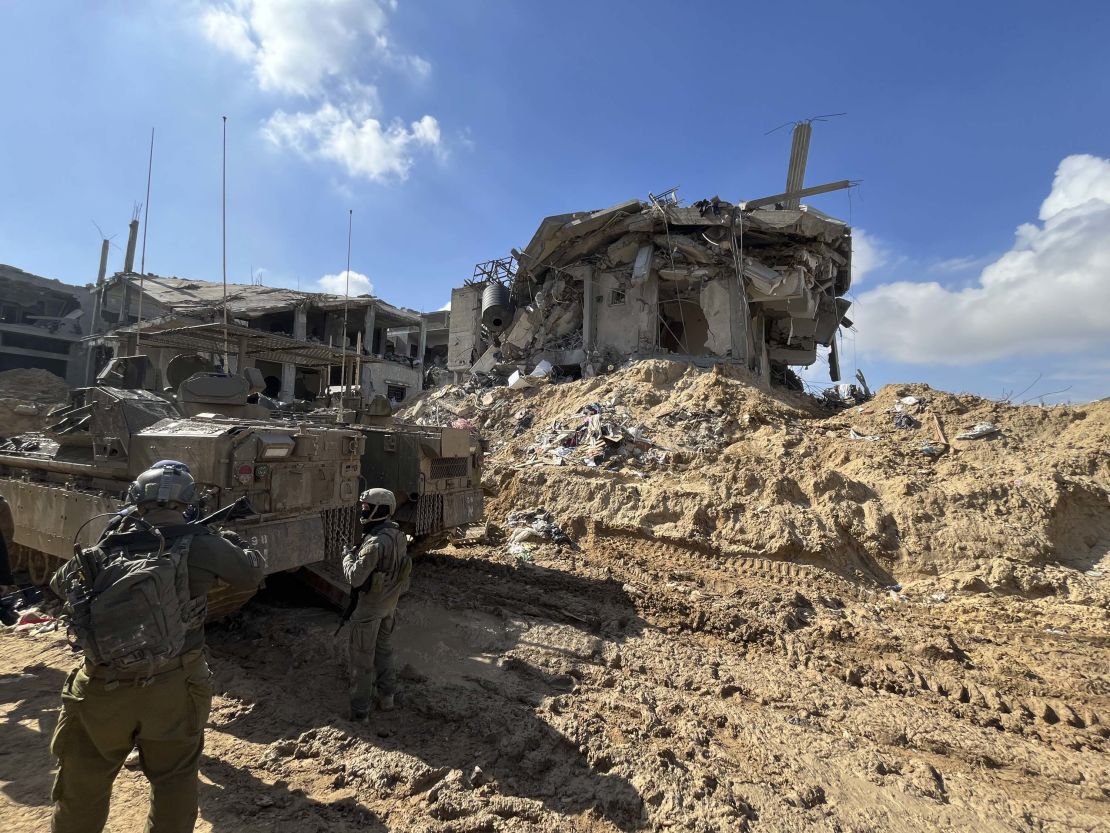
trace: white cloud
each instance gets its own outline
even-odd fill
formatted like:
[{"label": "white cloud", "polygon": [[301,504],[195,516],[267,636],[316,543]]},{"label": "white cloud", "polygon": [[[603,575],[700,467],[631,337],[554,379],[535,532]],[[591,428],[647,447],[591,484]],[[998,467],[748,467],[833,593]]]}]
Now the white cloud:
[{"label": "white cloud", "polygon": [[207,37],[216,46],[244,62],[252,60],[256,53],[257,47],[251,37],[250,28],[246,20],[238,14],[225,7],[208,8],[202,13],[201,23]]},{"label": "white cloud", "polygon": [[441,159],[445,154],[439,123],[429,114],[406,126],[399,119],[383,119],[378,84],[367,77],[383,68],[418,81],[428,78],[433,67],[425,58],[396,51],[388,39],[388,13],[397,7],[395,0],[233,0],[226,4],[206,6],[200,15],[201,26],[210,43],[250,66],[260,91],[311,100],[310,108],[289,112],[280,108],[264,121],[261,134],[278,147],[294,149],[306,157],[325,159],[339,164],[350,175],[380,182],[392,178],[404,179],[414,163],[413,150],[428,149]]},{"label": "white cloud", "polygon": [[350,272],[344,271],[337,274],[324,275],[317,282],[322,292],[343,296],[347,293],[347,276],[349,273],[349,293],[352,298],[361,295],[368,295],[373,293],[373,285],[366,275],[351,270]]},{"label": "white cloud", "polygon": [[289,113],[279,110],[263,126],[263,135],[277,146],[293,148],[307,158],[318,157],[338,163],[352,176],[361,176],[374,181],[383,181],[393,177],[402,180],[406,178],[413,163],[412,149],[423,146],[435,148],[441,139],[438,124],[432,116],[425,116],[407,128],[397,120],[386,126],[371,116],[366,108],[343,108],[326,102],[314,113]]},{"label": "white cloud", "polygon": [[438,309],[438,311],[451,311],[451,302],[450,300]]},{"label": "white cloud", "polygon": [[263,90],[307,96],[323,93],[329,80],[353,74],[361,58],[369,58],[418,77],[426,77],[431,69],[429,62],[418,56],[397,53],[391,48],[387,33],[387,14],[396,3],[371,0],[236,0],[230,4],[211,6],[202,11],[201,22],[206,35],[213,44],[252,66],[256,79]]},{"label": "white cloud", "polygon": [[896,282],[878,286],[861,295],[849,314],[858,326],[860,351],[873,356],[913,363],[969,364],[1012,356],[1079,351],[1104,353],[1110,342],[1106,310],[1110,309],[1110,160],[1087,155],[1065,157],[1058,168],[1050,193],[1040,208],[1040,224],[1026,223],[1018,228],[1013,248],[982,270],[977,282],[963,289],[950,289],[936,282]]},{"label": "white cloud", "polygon": [[888,252],[878,241],[863,229],[854,229],[852,235],[852,279],[853,285],[857,285],[868,273],[888,262]]},{"label": "white cloud", "polygon": [[949,258],[934,262],[929,265],[929,271],[950,274],[964,272],[984,266],[990,259],[989,257],[971,256]]}]

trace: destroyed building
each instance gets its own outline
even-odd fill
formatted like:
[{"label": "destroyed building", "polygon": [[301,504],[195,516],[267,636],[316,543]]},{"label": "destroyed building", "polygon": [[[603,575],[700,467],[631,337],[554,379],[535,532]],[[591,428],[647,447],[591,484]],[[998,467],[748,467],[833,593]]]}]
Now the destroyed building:
[{"label": "destroyed building", "polygon": [[89,317],[85,312],[88,294],[86,289],[65,284],[57,280],[41,277],[11,266],[0,264],[0,371],[37,368],[48,371],[73,384],[81,380],[83,371],[82,328]]},{"label": "destroyed building", "polygon": [[[328,378],[316,361],[297,365],[298,344],[332,349],[338,354],[345,350],[353,365],[356,351],[360,359],[360,385],[365,395],[380,393],[399,403],[422,388],[423,370],[421,345],[425,330],[420,313],[394,306],[369,295],[352,298],[255,285],[227,284],[227,302],[231,355],[237,356],[241,338],[250,345],[242,355],[264,355],[252,361],[266,379],[266,394],[284,402],[315,398],[329,386],[341,384],[341,365],[337,360]],[[105,280],[97,290],[96,319],[103,331],[92,339],[96,357],[94,367],[102,366],[114,355],[127,355],[137,351],[150,354],[154,368],[164,373],[171,359],[192,344],[211,343],[213,331],[222,330],[224,289],[221,283],[170,277],[119,273]],[[398,346],[390,334],[396,328],[415,330],[413,351],[397,352]],[[162,338],[142,344],[147,331],[160,333]]]},{"label": "destroyed building", "polygon": [[[357,387],[364,399],[380,393],[398,404],[422,389],[423,351],[427,328],[420,313],[394,306],[370,295],[347,297],[250,284],[231,284],[136,273],[134,267],[139,225],[136,218],[131,222],[123,270],[107,277],[108,240],[102,247],[98,279],[91,291],[91,318],[84,383],[88,385],[113,357],[141,353],[150,356],[152,369],[163,385],[171,377],[170,364],[179,354],[199,353],[236,371],[250,365],[260,370],[266,383],[265,394],[280,401],[310,400],[327,393],[329,387],[345,383]],[[400,350],[394,332],[413,330],[417,351]],[[212,354],[212,345],[223,342],[225,355]],[[357,367],[358,378],[342,375]]]},{"label": "destroyed building", "polygon": [[766,384],[787,379],[787,367],[814,364],[818,346],[828,346],[831,378],[840,380],[835,336],[851,303],[843,297],[850,287],[852,243],[850,226],[791,198],[848,186],[845,182],[737,204],[715,198],[681,206],[674,191],[642,201],[635,198],[603,210],[562,214],[545,218],[526,247],[507,258],[478,265],[473,280],[452,292],[448,370],[506,376],[545,361],[572,375],[589,375],[634,359],[660,356],[681,357],[696,363],[734,363],[746,366]]}]

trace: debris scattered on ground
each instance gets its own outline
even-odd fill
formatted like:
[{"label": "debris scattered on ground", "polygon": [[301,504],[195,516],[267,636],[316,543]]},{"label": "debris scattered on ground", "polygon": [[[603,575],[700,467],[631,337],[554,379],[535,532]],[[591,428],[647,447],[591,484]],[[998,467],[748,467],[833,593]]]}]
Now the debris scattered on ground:
[{"label": "debris scattered on ground", "polygon": [[[442,425],[466,418],[493,442],[484,468],[488,515],[507,528],[475,526],[460,545],[417,558],[394,638],[403,689],[397,711],[376,714],[369,728],[343,721],[345,665],[332,611],[274,600],[280,576],[234,620],[208,628],[216,695],[203,758],[198,833],[283,830],[574,831],[692,830],[701,833],[816,831],[1096,830],[1104,827],[1110,646],[1110,403],[1027,408],[913,385],[885,386],[862,408],[832,411],[810,396],[757,390],[742,372],[651,361],[580,381],[515,390],[456,386],[428,393],[406,408]],[[11,736],[0,760],[0,830],[49,827],[50,729],[66,674],[75,661],[59,631],[31,639],[0,632],[0,711]],[[604,476],[582,465],[521,466],[540,435],[569,415],[617,423],[670,450],[645,479],[630,460]],[[139,829],[146,817],[148,785],[140,774],[123,774],[113,795],[111,829]],[[943,425],[1005,425],[994,441],[948,447]],[[911,413],[925,424],[921,431],[891,429],[892,413]],[[527,529],[516,553],[506,558],[506,538]],[[556,544],[550,526],[565,533],[575,545]],[[883,442],[849,440],[850,428]],[[924,441],[943,454],[922,457]]]},{"label": "debris scattered on ground", "polygon": [[971,440],[985,438],[999,433],[1000,429],[991,422],[981,422],[976,424],[969,430],[956,435],[956,440]]},{"label": "debris scattered on ground", "polygon": [[542,508],[537,508],[510,512],[506,521],[506,526],[514,531],[509,536],[510,545],[533,541],[572,545],[571,539],[556,523],[553,514]]},{"label": "debris scattered on ground", "polygon": [[856,427],[850,427],[848,435],[850,439],[855,440],[874,441],[878,441],[883,438],[879,435],[868,435],[861,432]]},{"label": "debris scattered on ground", "polygon": [[613,405],[594,402],[583,406],[579,411],[568,418],[556,421],[545,431],[539,434],[529,452],[527,463],[540,462],[557,465],[576,464],[591,467],[619,468],[623,462],[663,464],[667,459],[667,451],[646,438],[642,427],[630,423],[627,412]]}]

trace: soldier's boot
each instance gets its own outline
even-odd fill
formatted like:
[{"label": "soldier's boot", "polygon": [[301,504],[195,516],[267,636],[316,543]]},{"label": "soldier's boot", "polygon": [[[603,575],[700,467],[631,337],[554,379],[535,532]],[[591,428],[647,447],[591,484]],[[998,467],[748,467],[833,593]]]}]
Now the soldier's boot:
[{"label": "soldier's boot", "polygon": [[352,722],[368,724],[369,722],[369,711],[352,706],[349,713],[349,718]]},{"label": "soldier's boot", "polygon": [[392,694],[385,694],[380,696],[378,700],[378,709],[381,711],[386,712],[394,710],[395,706],[395,696]]}]

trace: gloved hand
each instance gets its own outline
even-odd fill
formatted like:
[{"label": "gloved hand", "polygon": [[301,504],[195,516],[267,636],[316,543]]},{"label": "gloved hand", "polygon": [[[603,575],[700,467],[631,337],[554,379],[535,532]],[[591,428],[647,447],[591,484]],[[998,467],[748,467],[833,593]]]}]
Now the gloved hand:
[{"label": "gloved hand", "polygon": [[235,531],[231,529],[220,529],[219,535],[226,540],[242,549],[247,549],[247,542]]}]

